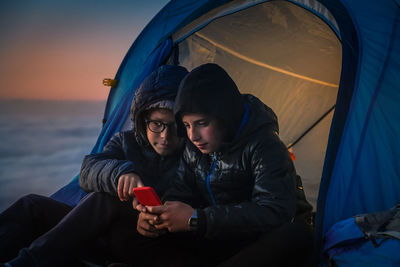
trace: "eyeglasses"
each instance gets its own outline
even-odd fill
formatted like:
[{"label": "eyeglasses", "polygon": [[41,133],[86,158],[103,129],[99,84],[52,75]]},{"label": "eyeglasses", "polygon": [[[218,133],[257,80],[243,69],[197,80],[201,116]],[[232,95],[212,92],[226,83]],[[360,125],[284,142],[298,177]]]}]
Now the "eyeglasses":
[{"label": "eyeglasses", "polygon": [[155,133],[160,133],[162,132],[168,127],[170,131],[176,132],[177,128],[177,126],[175,122],[167,124],[157,120],[147,120],[145,121],[149,130]]}]

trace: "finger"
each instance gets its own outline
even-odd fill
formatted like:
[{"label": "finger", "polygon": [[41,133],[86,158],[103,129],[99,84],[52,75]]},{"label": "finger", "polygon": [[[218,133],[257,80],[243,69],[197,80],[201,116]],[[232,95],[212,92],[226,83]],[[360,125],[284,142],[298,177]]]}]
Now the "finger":
[{"label": "finger", "polygon": [[164,213],[158,216],[158,221],[161,222],[169,221],[170,218],[169,218],[168,214]]},{"label": "finger", "polygon": [[144,187],[144,185],[140,178],[137,178],[136,188],[137,187]]},{"label": "finger", "polygon": [[167,229],[169,228],[169,224],[166,222],[162,222],[164,223],[154,225],[155,228],[158,229]]},{"label": "finger", "polygon": [[118,182],[118,196],[121,202],[122,200],[123,202],[123,190],[124,180],[123,176],[121,176]]},{"label": "finger", "polygon": [[148,223],[146,222],[148,221],[142,221],[140,225],[140,227],[149,232],[158,232],[158,230],[152,225]]},{"label": "finger", "polygon": [[133,188],[135,188],[135,184],[136,183],[132,182],[129,184],[129,188],[128,191],[129,197],[134,197]]},{"label": "finger", "polygon": [[160,214],[164,212],[165,212],[165,206],[146,206],[146,208],[148,211],[149,212],[155,214]]},{"label": "finger", "polygon": [[133,210],[134,209],[140,211],[137,207],[139,206],[138,200],[135,198],[133,198],[132,203]]},{"label": "finger", "polygon": [[150,221],[150,220],[153,221],[158,221],[159,219],[158,220],[158,215],[147,213],[141,213],[140,215],[143,220]]},{"label": "finger", "polygon": [[153,226],[146,221],[145,220],[141,220],[138,222],[137,229],[138,231],[139,229],[145,231],[143,232],[148,232],[145,234],[152,233],[157,233],[160,231],[158,230]]},{"label": "finger", "polygon": [[153,226],[161,224],[162,222],[159,218],[159,217],[156,218],[148,220],[148,223]]},{"label": "finger", "polygon": [[124,181],[123,192],[123,196],[125,201],[129,200],[129,187],[130,179],[125,179]]},{"label": "finger", "polygon": [[136,199],[136,203],[134,203],[133,202],[134,208],[135,209],[141,212],[146,213],[147,211],[146,207],[142,205],[139,203],[138,202],[136,198],[135,197],[134,202],[135,202]]},{"label": "finger", "polygon": [[[154,227],[157,225],[159,225],[163,223],[163,221],[162,221],[157,217],[158,218],[153,218],[146,221],[150,224],[150,225]],[[155,229],[157,228],[153,228]]]}]

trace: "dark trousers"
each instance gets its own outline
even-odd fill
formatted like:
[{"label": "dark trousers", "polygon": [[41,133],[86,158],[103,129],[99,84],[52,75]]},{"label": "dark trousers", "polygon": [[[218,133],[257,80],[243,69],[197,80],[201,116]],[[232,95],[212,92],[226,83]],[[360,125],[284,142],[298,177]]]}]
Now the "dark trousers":
[{"label": "dark trousers", "polygon": [[143,237],[136,230],[137,212],[132,209],[130,202],[121,202],[117,199],[102,193],[90,193],[74,208],[46,197],[35,195],[29,195],[20,199],[0,215],[0,247],[1,261],[8,261],[13,267],[24,266],[78,266],[77,259],[83,259],[100,264],[110,261],[126,262],[138,266],[212,266],[235,253],[243,246],[241,241],[230,242],[220,241],[211,241],[196,237],[190,233],[181,233],[167,234],[155,239]]},{"label": "dark trousers", "polygon": [[137,212],[133,210],[130,202],[121,202],[116,198],[103,193],[90,193],[74,208],[46,197],[35,195],[29,195],[22,198],[0,214],[0,261],[8,261],[14,266],[60,266],[72,264],[76,260],[81,257],[92,259],[101,260],[107,256],[106,244],[107,234],[115,221],[122,220],[133,226],[129,228],[136,232]]},{"label": "dark trousers", "polygon": [[34,195],[27,195],[16,202],[6,210],[0,214],[0,262],[4,262],[12,259],[16,257],[21,249],[29,246],[32,242],[34,240],[45,233],[52,228],[67,214],[71,211],[72,207],[45,197]]},{"label": "dark trousers", "polygon": [[[207,240],[201,237],[194,236],[190,233],[178,233],[169,234],[153,239],[149,239],[141,236],[137,233],[131,233],[132,235],[113,234],[112,236],[122,238],[121,240],[114,240],[112,247],[115,258],[132,266],[169,266],[202,267],[207,266],[230,267],[265,266],[283,267],[290,266],[307,266],[312,254],[313,246],[313,236],[311,226],[301,223],[288,223],[267,233],[261,235],[257,238],[245,240]],[[120,231],[126,227],[124,222],[120,221],[118,227],[114,227],[113,230]]]},{"label": "dark trousers", "polygon": [[91,193],[74,208],[46,197],[31,195],[22,198],[0,215],[0,261],[9,261],[14,267],[23,266],[62,266],[75,265],[75,261],[80,258],[88,259],[97,263],[102,263],[108,260],[125,262],[137,266],[215,266],[221,263],[220,267],[231,266],[303,266],[312,250],[312,236],[308,226],[300,224],[288,224],[261,236],[256,240],[232,240],[226,241],[206,240],[188,233],[167,234],[156,239],[146,238],[137,233],[136,228],[137,213],[131,208],[131,202],[120,202],[118,199],[102,193]]},{"label": "dark trousers", "polygon": [[[111,246],[113,253],[113,258],[119,261],[132,266],[149,267],[155,266],[172,267],[200,267],[215,266],[219,263],[231,257],[247,244],[249,244],[249,240],[207,240],[201,237],[196,236],[190,232],[170,233],[154,238],[147,238],[142,236],[136,232],[129,235],[125,235],[113,233],[112,238],[122,238],[111,242]],[[116,230],[120,231],[126,227],[124,222],[120,221],[117,227],[113,228],[113,231]]]},{"label": "dark trousers", "polygon": [[260,266],[272,266],[276,267],[297,266],[309,266],[313,249],[313,232],[311,227],[304,223],[289,223],[262,235],[255,241],[245,247],[233,256],[219,265],[217,267],[245,267],[250,266],[255,267]]}]

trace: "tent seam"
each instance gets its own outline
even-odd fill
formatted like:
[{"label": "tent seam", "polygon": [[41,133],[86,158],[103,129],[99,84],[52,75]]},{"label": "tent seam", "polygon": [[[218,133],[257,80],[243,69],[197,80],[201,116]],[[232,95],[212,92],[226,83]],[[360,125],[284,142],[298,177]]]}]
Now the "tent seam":
[{"label": "tent seam", "polygon": [[[361,133],[360,139],[357,150],[356,154],[356,159],[354,163],[355,167],[358,163],[360,159],[359,154],[360,156],[361,150],[363,148],[362,144],[364,144],[366,133],[366,128],[368,127],[371,116],[372,111],[375,106],[376,101],[378,94],[382,88],[382,81],[385,77],[386,71],[393,47],[393,40],[399,23],[397,21],[399,17],[400,12],[397,9],[397,14],[394,20],[394,27],[393,25],[390,41],[389,48],[387,51],[387,53],[382,70],[377,83],[377,89],[375,90],[370,103]],[[355,175],[355,168],[353,168],[352,173],[350,177],[350,181],[354,181],[353,179]],[[353,184],[353,182],[350,183]]]}]

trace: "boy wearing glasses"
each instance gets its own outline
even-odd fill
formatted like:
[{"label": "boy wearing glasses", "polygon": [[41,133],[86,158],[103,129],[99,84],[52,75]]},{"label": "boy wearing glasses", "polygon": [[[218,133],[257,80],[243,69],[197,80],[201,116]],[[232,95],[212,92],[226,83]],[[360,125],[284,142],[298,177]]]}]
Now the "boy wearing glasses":
[{"label": "boy wearing glasses", "polygon": [[[133,209],[132,204],[136,206],[132,191],[133,187],[152,186],[161,197],[176,174],[183,145],[182,140],[176,135],[176,125],[172,109],[180,81],[187,73],[186,68],[175,66],[162,66],[147,77],[137,90],[131,108],[132,130],[118,133],[108,142],[101,153],[86,156],[83,161],[79,181],[82,188],[89,193],[75,208],[47,197],[32,194],[21,198],[0,215],[0,262],[8,262],[4,266],[56,266],[75,265],[77,260],[83,258],[103,264],[105,259],[111,259],[123,249],[123,242],[131,242],[128,240],[137,240],[136,236],[137,211]],[[123,255],[123,250],[120,256],[115,256],[115,260],[119,260]]]}]

